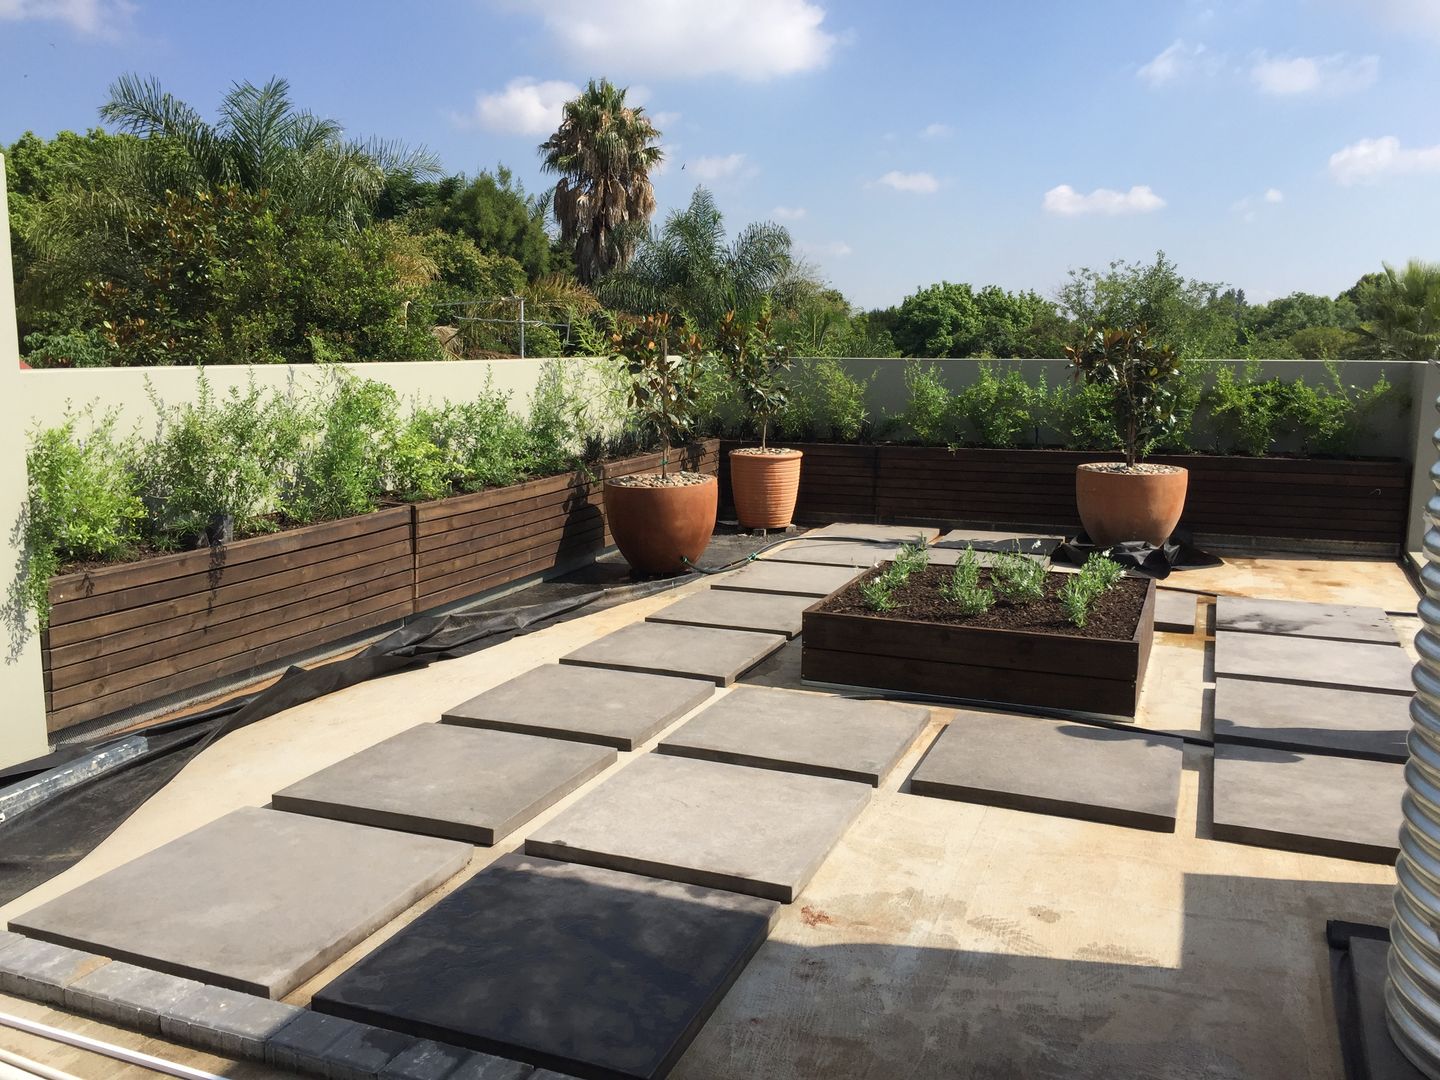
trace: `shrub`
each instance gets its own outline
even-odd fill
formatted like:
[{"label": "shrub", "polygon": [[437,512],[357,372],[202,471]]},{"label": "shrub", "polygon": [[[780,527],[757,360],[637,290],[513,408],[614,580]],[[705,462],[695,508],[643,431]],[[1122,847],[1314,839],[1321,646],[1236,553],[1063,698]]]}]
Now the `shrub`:
[{"label": "shrub", "polygon": [[892,610],[895,606],[893,598],[894,584],[887,576],[882,575],[862,584],[861,589],[862,600],[868,609],[877,612],[886,612]]},{"label": "shrub", "polygon": [[1110,411],[1116,422],[1128,467],[1134,467],[1147,446],[1161,438],[1175,424],[1174,403],[1180,361],[1176,351],[1152,338],[1148,327],[1142,323],[1116,329],[1091,328],[1085,332],[1078,346],[1067,346],[1066,353],[1073,366],[1086,382],[1103,388],[1110,393]]},{"label": "shrub", "polygon": [[951,392],[945,384],[936,365],[911,361],[906,364],[904,377],[909,396],[906,408],[899,418],[923,445],[950,445],[956,442]]},{"label": "shrub", "polygon": [[806,362],[791,382],[789,399],[779,418],[779,426],[786,436],[804,440],[855,441],[861,437],[867,421],[866,394],[873,377],[861,380],[851,376],[840,361],[833,357]]},{"label": "shrub", "polygon": [[1066,610],[1067,617],[1074,626],[1082,628],[1086,625],[1091,609],[1100,596],[1112,589],[1123,578],[1125,571],[1121,565],[1109,559],[1105,553],[1090,555],[1078,573],[1070,574],[1059,592],[1059,596]]},{"label": "shrub", "polygon": [[978,366],[976,382],[955,394],[952,407],[977,445],[995,448],[1010,448],[1037,441],[1048,393],[1043,371],[1037,384],[1030,384],[1019,369],[1013,367],[1002,376],[997,371],[997,364],[982,361]]},{"label": "shrub", "polygon": [[399,398],[390,386],[341,372],[333,375],[319,393],[317,410],[318,432],[299,452],[294,489],[284,510],[298,522],[323,521],[366,513],[376,508],[386,488],[385,436],[397,427]]},{"label": "shrub", "polygon": [[1339,455],[1351,453],[1368,429],[1373,414],[1394,392],[1382,370],[1374,385],[1363,390],[1343,383],[1338,366],[1332,362],[1326,362],[1326,369],[1330,382],[1329,386],[1312,386],[1300,380],[1292,383],[1286,404],[1286,413],[1301,437],[1302,448],[1306,453]]},{"label": "shrub", "polygon": [[38,332],[27,335],[25,339],[26,360],[33,368],[79,368],[108,366],[113,363],[113,350],[97,330],[80,330],[76,329],[52,333]]},{"label": "shrub", "polygon": [[1050,393],[1048,403],[1049,425],[1060,433],[1065,448],[1071,450],[1108,450],[1119,444],[1121,437],[1111,405],[1110,395],[1107,389],[1094,383],[1067,381],[1056,384]]},{"label": "shrub", "polygon": [[731,380],[732,392],[737,389],[747,416],[758,429],[762,449],[767,446],[771,424],[785,407],[788,399],[787,381],[782,377],[791,369],[792,359],[787,347],[775,338],[769,305],[767,300],[754,322],[746,324],[732,309],[723,316],[715,333],[717,350],[721,366]]},{"label": "shrub", "polygon": [[1207,397],[1210,413],[1223,447],[1231,451],[1237,450],[1251,456],[1261,456],[1269,451],[1281,429],[1287,412],[1286,388],[1279,378],[1260,379],[1260,363],[1251,361],[1238,375],[1229,367],[1220,367]]},{"label": "shrub", "polygon": [[1045,599],[1046,568],[1042,563],[1015,552],[996,554],[992,563],[990,577],[991,583],[1000,599],[1013,604],[1021,604]]},{"label": "shrub", "polygon": [[950,581],[941,587],[940,592],[944,598],[954,603],[962,614],[968,616],[980,614],[990,609],[996,600],[994,590],[979,585],[980,569],[979,560],[973,548],[968,547],[953,569]]},{"label": "shrub", "polygon": [[33,431],[27,453],[28,487],[23,522],[24,558],[20,574],[10,587],[12,612],[34,611],[42,628],[49,622],[49,580],[65,563],[83,560],[112,560],[132,555],[140,539],[139,528],[145,514],[131,462],[134,451],[131,441],[115,437],[117,418],[112,411],[93,423],[86,435],[79,434],[79,419],[91,419],[89,412],[67,417],[62,426]]}]

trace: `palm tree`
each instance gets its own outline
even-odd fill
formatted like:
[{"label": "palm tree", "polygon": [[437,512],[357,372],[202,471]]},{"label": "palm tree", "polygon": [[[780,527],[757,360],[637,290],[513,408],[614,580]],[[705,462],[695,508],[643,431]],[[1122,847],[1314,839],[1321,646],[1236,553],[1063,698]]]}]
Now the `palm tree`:
[{"label": "palm tree", "polygon": [[141,172],[140,181],[154,196],[156,187],[207,190],[234,187],[251,194],[265,194],[294,213],[355,227],[364,221],[390,177],[434,175],[439,167],[431,155],[390,142],[345,140],[340,124],[294,107],[286,79],[273,78],[260,88],[249,82],[234,83],[221,102],[218,124],[207,123],[194,108],[163,91],[156,79],[125,74],[110,86],[110,100],[100,110],[101,117],[127,133],[143,136],[150,151],[141,162],[116,162],[128,172]]},{"label": "palm tree", "polygon": [[660,311],[691,317],[707,332],[718,326],[726,311],[735,310],[743,317],[752,317],[765,298],[784,308],[791,286],[801,288],[806,284],[803,274],[794,274],[790,236],[786,228],[767,222],[748,225],[732,243],[727,244],[723,218],[710,193],[703,187],[697,188],[687,209],[673,212],[658,232],[652,232],[641,241],[630,265],[606,276],[599,284],[601,298],[607,305],[637,314]]},{"label": "palm tree", "polygon": [[1402,272],[1387,264],[1370,287],[1367,299],[1371,317],[1360,327],[1362,355],[1374,359],[1430,362],[1440,360],[1440,264],[1410,260]]},{"label": "palm tree", "polygon": [[637,226],[642,228],[656,209],[649,173],[664,157],[656,141],[661,136],[640,106],[626,106],[626,91],[605,80],[591,80],[580,96],[565,105],[560,127],[540,148],[543,171],[560,176],[554,192],[553,211],[561,231],[561,242],[573,246],[578,278],[587,286],[612,268],[626,266],[632,253]]}]

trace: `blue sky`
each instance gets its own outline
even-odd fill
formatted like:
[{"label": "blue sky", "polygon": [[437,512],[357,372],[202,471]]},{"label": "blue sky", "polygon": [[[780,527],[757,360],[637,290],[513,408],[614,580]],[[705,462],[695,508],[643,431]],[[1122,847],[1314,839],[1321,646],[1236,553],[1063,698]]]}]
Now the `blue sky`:
[{"label": "blue sky", "polygon": [[1053,291],[1071,267],[1150,257],[1161,247],[1191,276],[1235,284],[1257,301],[1299,290],[1335,293],[1381,263],[1440,254],[1440,0],[1130,0],[864,3],[859,0],[481,0],[197,3],[180,0],[0,0],[0,140],[92,126],[111,79],[126,71],[157,75],[165,87],[209,115],[230,81],[286,76],[300,105],[342,121],[353,135],[395,137],[431,148],[449,170],[472,172],[503,161],[533,190],[542,186],[535,151],[574,86],[601,74],[627,86],[660,121],[669,160],[655,183],[661,214],[686,202],[697,181],[713,188],[732,228],[762,217],[781,221],[826,278],[863,306],[886,305],[940,278]]}]

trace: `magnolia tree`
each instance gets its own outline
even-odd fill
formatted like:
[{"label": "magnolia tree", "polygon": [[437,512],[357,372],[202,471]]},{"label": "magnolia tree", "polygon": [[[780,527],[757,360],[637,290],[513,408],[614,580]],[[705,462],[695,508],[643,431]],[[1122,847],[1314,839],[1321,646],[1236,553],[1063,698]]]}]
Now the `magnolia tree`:
[{"label": "magnolia tree", "polygon": [[1109,391],[1113,413],[1122,438],[1127,468],[1135,468],[1144,448],[1171,430],[1177,421],[1174,411],[1181,362],[1175,351],[1154,341],[1147,326],[1139,325],[1115,329],[1094,328],[1087,330],[1078,346],[1066,346],[1066,352],[1078,378]]},{"label": "magnolia tree", "polygon": [[788,398],[784,376],[790,370],[792,361],[788,348],[774,339],[768,303],[754,323],[744,323],[733,309],[724,315],[716,332],[716,343],[718,355],[736,386],[748,413],[754,417],[759,429],[761,448],[766,449],[770,424],[787,403]]},{"label": "magnolia tree", "polygon": [[699,336],[683,327],[672,327],[669,315],[662,313],[647,316],[617,331],[611,339],[617,358],[625,364],[630,377],[628,400],[641,422],[656,433],[661,443],[661,476],[667,475],[670,448],[688,434],[695,422],[698,403],[697,389],[703,368],[704,351]]}]

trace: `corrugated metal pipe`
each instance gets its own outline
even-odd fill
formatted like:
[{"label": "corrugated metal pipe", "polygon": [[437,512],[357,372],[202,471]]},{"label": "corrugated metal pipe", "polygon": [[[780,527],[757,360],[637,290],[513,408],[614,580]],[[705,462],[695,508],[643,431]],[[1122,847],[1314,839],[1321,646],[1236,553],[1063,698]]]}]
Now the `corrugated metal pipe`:
[{"label": "corrugated metal pipe", "polygon": [[[1409,759],[1405,768],[1406,786],[1400,842],[1385,996],[1389,1031],[1404,1055],[1430,1080],[1440,1080],[1440,463],[1430,466],[1430,478],[1435,489],[1425,506],[1428,526],[1423,540],[1425,564],[1420,573],[1423,594],[1417,609],[1423,625],[1415,640],[1420,659],[1412,674],[1416,689],[1410,710],[1413,723],[1408,740]],[[1431,440],[1440,451],[1440,433],[1437,429]]]}]

